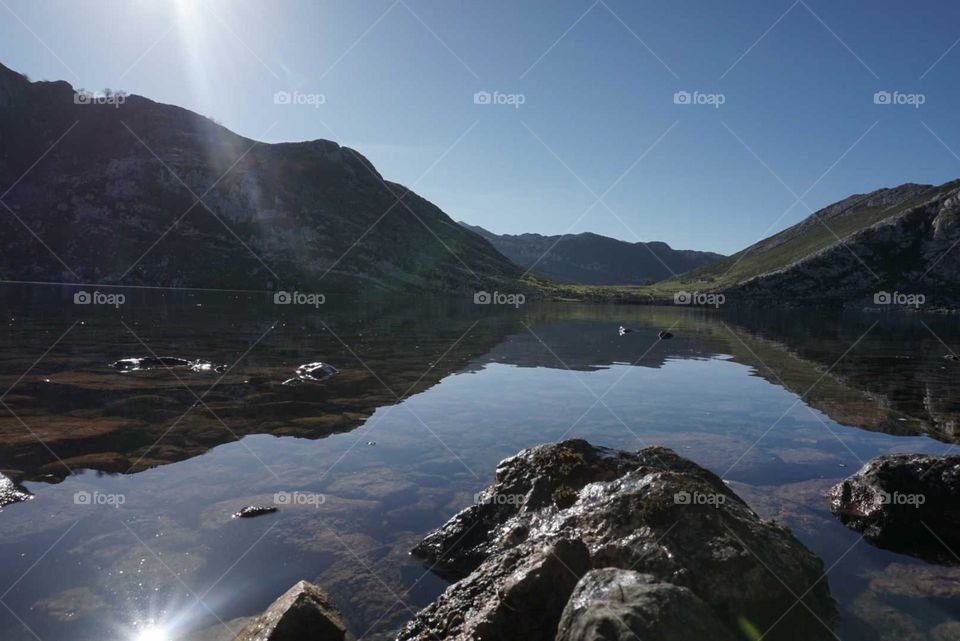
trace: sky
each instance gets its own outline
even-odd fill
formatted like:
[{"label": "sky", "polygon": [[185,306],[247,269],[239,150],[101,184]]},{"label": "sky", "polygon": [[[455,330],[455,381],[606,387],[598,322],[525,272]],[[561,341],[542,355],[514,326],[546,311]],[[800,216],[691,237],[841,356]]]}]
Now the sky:
[{"label": "sky", "polygon": [[61,79],[92,91],[109,87],[194,110],[245,136],[268,142],[331,139],[366,154],[384,177],[411,187],[455,218],[501,233],[563,234],[590,231],[631,241],[665,241],[674,247],[732,253],[806,217],[812,211],[850,195],[907,182],[938,184],[960,177],[960,83],[956,82],[960,65],[960,4],[954,1],[714,0],[336,0],[0,0],[0,62],[37,80]]}]

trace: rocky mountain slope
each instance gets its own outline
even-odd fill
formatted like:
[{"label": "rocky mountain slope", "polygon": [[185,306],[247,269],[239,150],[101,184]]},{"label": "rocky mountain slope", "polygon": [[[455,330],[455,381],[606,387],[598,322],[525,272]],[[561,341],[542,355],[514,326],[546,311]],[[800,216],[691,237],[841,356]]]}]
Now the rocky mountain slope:
[{"label": "rocky mountain slope", "polygon": [[1,279],[254,289],[309,288],[317,291],[377,288],[464,292],[510,282],[521,272],[482,238],[455,223],[437,207],[398,184],[386,181],[360,153],[327,140],[268,145],[244,138],[193,112],[136,96],[81,98],[67,82],[33,82],[0,64],[0,196],[0,272]]},{"label": "rocky mountain slope", "polygon": [[[725,290],[728,299],[755,303],[768,302],[795,304],[887,305],[908,306],[930,305],[949,307],[960,301],[960,254],[956,250],[960,234],[960,186],[960,181],[937,186],[908,184],[851,197],[822,209],[799,223],[714,264],[660,284],[662,290]],[[921,303],[915,304],[917,293],[922,295]]]},{"label": "rocky mountain slope", "polygon": [[557,236],[547,236],[530,233],[518,235],[498,235],[478,226],[471,226],[461,221],[462,225],[489,240],[500,252],[525,269],[532,267],[534,271],[562,282],[593,285],[636,284],[648,284],[710,264],[722,258],[720,254],[690,250],[675,250],[664,242],[632,243],[591,233]]}]

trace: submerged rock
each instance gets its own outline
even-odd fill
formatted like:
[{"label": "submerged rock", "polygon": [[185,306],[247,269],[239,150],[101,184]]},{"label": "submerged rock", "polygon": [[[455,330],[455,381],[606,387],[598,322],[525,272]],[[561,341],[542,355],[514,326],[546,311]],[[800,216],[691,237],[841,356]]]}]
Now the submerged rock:
[{"label": "submerged rock", "polygon": [[245,507],[233,514],[233,518],[251,518],[276,512],[278,511],[278,507],[266,506],[253,505]]},{"label": "submerged rock", "polygon": [[936,456],[920,454],[899,454],[878,457],[867,463],[853,476],[833,487],[830,493],[831,509],[843,523],[862,533],[866,539],[877,546],[937,563],[960,564],[960,560],[950,550],[960,549],[960,456]]},{"label": "submerged rock", "polygon": [[735,641],[735,635],[727,630],[710,607],[689,589],[659,580],[652,575],[614,568],[589,571],[579,582],[564,609],[555,641],[704,641]]},{"label": "submerged rock", "polygon": [[110,367],[123,371],[141,371],[162,368],[188,368],[196,372],[211,371],[221,373],[227,370],[226,365],[217,365],[205,360],[190,360],[177,357],[151,357],[137,357],[121,359],[111,363]]},{"label": "submerged rock", "polygon": [[32,495],[16,486],[11,479],[0,473],[0,508],[13,503],[33,499]]},{"label": "submerged rock", "polygon": [[329,364],[321,362],[314,362],[302,365],[297,368],[295,377],[284,381],[282,385],[300,385],[306,382],[319,382],[327,379],[338,373],[337,369]]},{"label": "submerged rock", "polygon": [[[652,611],[657,598],[687,602],[698,598],[714,616],[697,616],[697,622],[716,627],[708,638],[728,638],[741,629],[768,639],[829,639],[833,634],[815,618],[830,623],[837,611],[823,575],[823,563],[782,527],[762,520],[715,475],[664,447],[649,447],[632,454],[596,447],[580,439],[527,449],[499,464],[494,483],[478,496],[478,503],[461,512],[415,547],[414,553],[437,565],[448,577],[466,577],[450,587],[437,602],[420,613],[400,634],[401,640],[501,638],[482,629],[492,609],[547,611],[539,599],[559,597],[547,585],[520,604],[515,596],[503,603],[513,584],[520,581],[534,582],[543,573],[538,564],[526,565],[512,559],[516,556],[531,560],[561,544],[571,549],[580,542],[589,554],[586,569],[618,568],[650,575],[647,581],[673,585],[635,589],[637,598],[650,601],[617,605],[637,609],[638,620],[672,619],[668,609]],[[526,640],[552,639],[559,617],[526,635]],[[566,575],[579,580],[583,572],[572,564]],[[797,595],[803,595],[803,607],[797,607]],[[572,614],[567,629],[574,633]],[[515,568],[506,576],[501,569]],[[598,594],[590,585],[583,589]]]},{"label": "submerged rock", "polygon": [[355,638],[348,632],[342,616],[327,593],[317,586],[306,581],[300,581],[269,606],[266,611],[249,622],[236,637],[235,641],[351,641]]}]

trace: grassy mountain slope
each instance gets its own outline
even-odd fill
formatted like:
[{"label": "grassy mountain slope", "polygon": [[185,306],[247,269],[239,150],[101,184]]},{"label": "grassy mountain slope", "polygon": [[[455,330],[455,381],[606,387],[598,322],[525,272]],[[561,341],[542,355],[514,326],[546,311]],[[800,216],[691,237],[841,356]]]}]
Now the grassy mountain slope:
[{"label": "grassy mountain slope", "polygon": [[956,308],[960,302],[960,180],[937,186],[909,184],[850,197],[816,212],[801,222],[716,263],[647,287],[577,288],[554,292],[558,295],[583,298],[645,302],[669,302],[678,291],[723,292],[728,302],[755,304],[816,305],[872,307],[874,294],[879,292],[922,293],[928,306]]}]

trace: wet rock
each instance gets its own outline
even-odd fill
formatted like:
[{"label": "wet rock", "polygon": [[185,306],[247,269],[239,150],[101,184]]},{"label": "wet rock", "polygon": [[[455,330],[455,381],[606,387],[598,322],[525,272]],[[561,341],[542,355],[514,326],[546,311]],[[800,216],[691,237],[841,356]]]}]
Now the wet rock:
[{"label": "wet rock", "polygon": [[12,480],[0,473],[0,508],[10,504],[31,499],[34,497],[27,492],[17,487]]},{"label": "wet rock", "polygon": [[[445,625],[456,622],[465,638],[483,610],[486,596],[471,606],[455,597],[463,589],[460,584],[497,583],[496,569],[506,555],[546,549],[561,540],[582,542],[588,549],[590,569],[617,568],[649,574],[658,581],[687,589],[704,603],[725,626],[716,635],[742,629],[757,631],[768,639],[828,639],[832,633],[815,618],[830,623],[837,611],[823,576],[823,563],[784,528],[762,520],[714,474],[662,447],[650,447],[631,454],[593,446],[579,439],[525,450],[499,465],[494,484],[481,493],[477,504],[467,508],[416,546],[413,552],[436,564],[449,576],[468,575],[449,589],[442,599],[416,617],[401,639],[427,639],[429,633],[443,637]],[[803,595],[803,607],[796,607],[797,595]]]},{"label": "wet rock", "polygon": [[546,546],[530,543],[520,545],[488,559],[471,575],[447,589],[436,602],[424,609],[400,633],[397,641],[422,640],[440,638],[446,641],[484,639],[507,641],[553,641],[558,622],[565,606],[579,579],[589,569],[589,554],[585,545],[577,540],[559,539]]},{"label": "wet rock", "polygon": [[960,547],[960,456],[937,456],[918,454],[899,454],[878,457],[867,463],[855,475],[836,485],[830,491],[831,510],[848,526],[862,533],[867,540],[880,547],[937,563],[960,564],[960,560],[950,550]]},{"label": "wet rock", "polygon": [[296,376],[286,380],[282,383],[289,386],[300,385],[307,382],[319,382],[327,379],[337,374],[338,370],[330,364],[319,362],[314,362],[299,366],[295,372]]},{"label": "wet rock", "polygon": [[562,614],[556,641],[689,641],[734,641],[735,636],[720,620],[707,604],[687,588],[660,581],[651,575],[628,570],[606,568],[588,572],[577,585]]},{"label": "wet rock", "polygon": [[187,367],[191,364],[189,360],[175,357],[133,357],[118,360],[110,364],[111,367],[123,371],[135,371],[146,370],[161,367]]},{"label": "wet rock", "polygon": [[205,360],[191,360],[175,357],[154,357],[138,357],[121,359],[111,363],[110,367],[124,372],[141,371],[162,368],[187,368],[193,371],[200,372],[212,371],[219,373],[225,372],[227,368],[225,365],[217,365]]},{"label": "wet rock", "polygon": [[584,440],[574,439],[558,445],[547,445],[526,450],[501,462],[496,471],[495,483],[479,494],[477,503],[460,512],[439,529],[426,536],[413,550],[414,554],[429,561],[439,574],[455,579],[464,577],[475,569],[496,548],[496,540],[511,536],[510,527],[521,527],[521,523],[512,521],[512,516],[528,517],[553,504],[555,495],[564,493],[564,487],[577,492],[590,482],[614,480],[646,461],[653,461],[655,453],[634,454],[593,446]]},{"label": "wet rock", "polygon": [[664,340],[668,339],[673,338],[673,334],[670,332],[665,330],[661,330],[663,331],[658,332],[658,338]]},{"label": "wet rock", "polygon": [[251,505],[245,507],[233,514],[233,518],[251,518],[277,512],[279,508],[270,506]]},{"label": "wet rock", "polygon": [[268,607],[266,611],[248,623],[236,637],[234,641],[345,641],[355,639],[348,631],[341,615],[333,603],[332,599],[319,587],[306,581],[300,581]]}]

